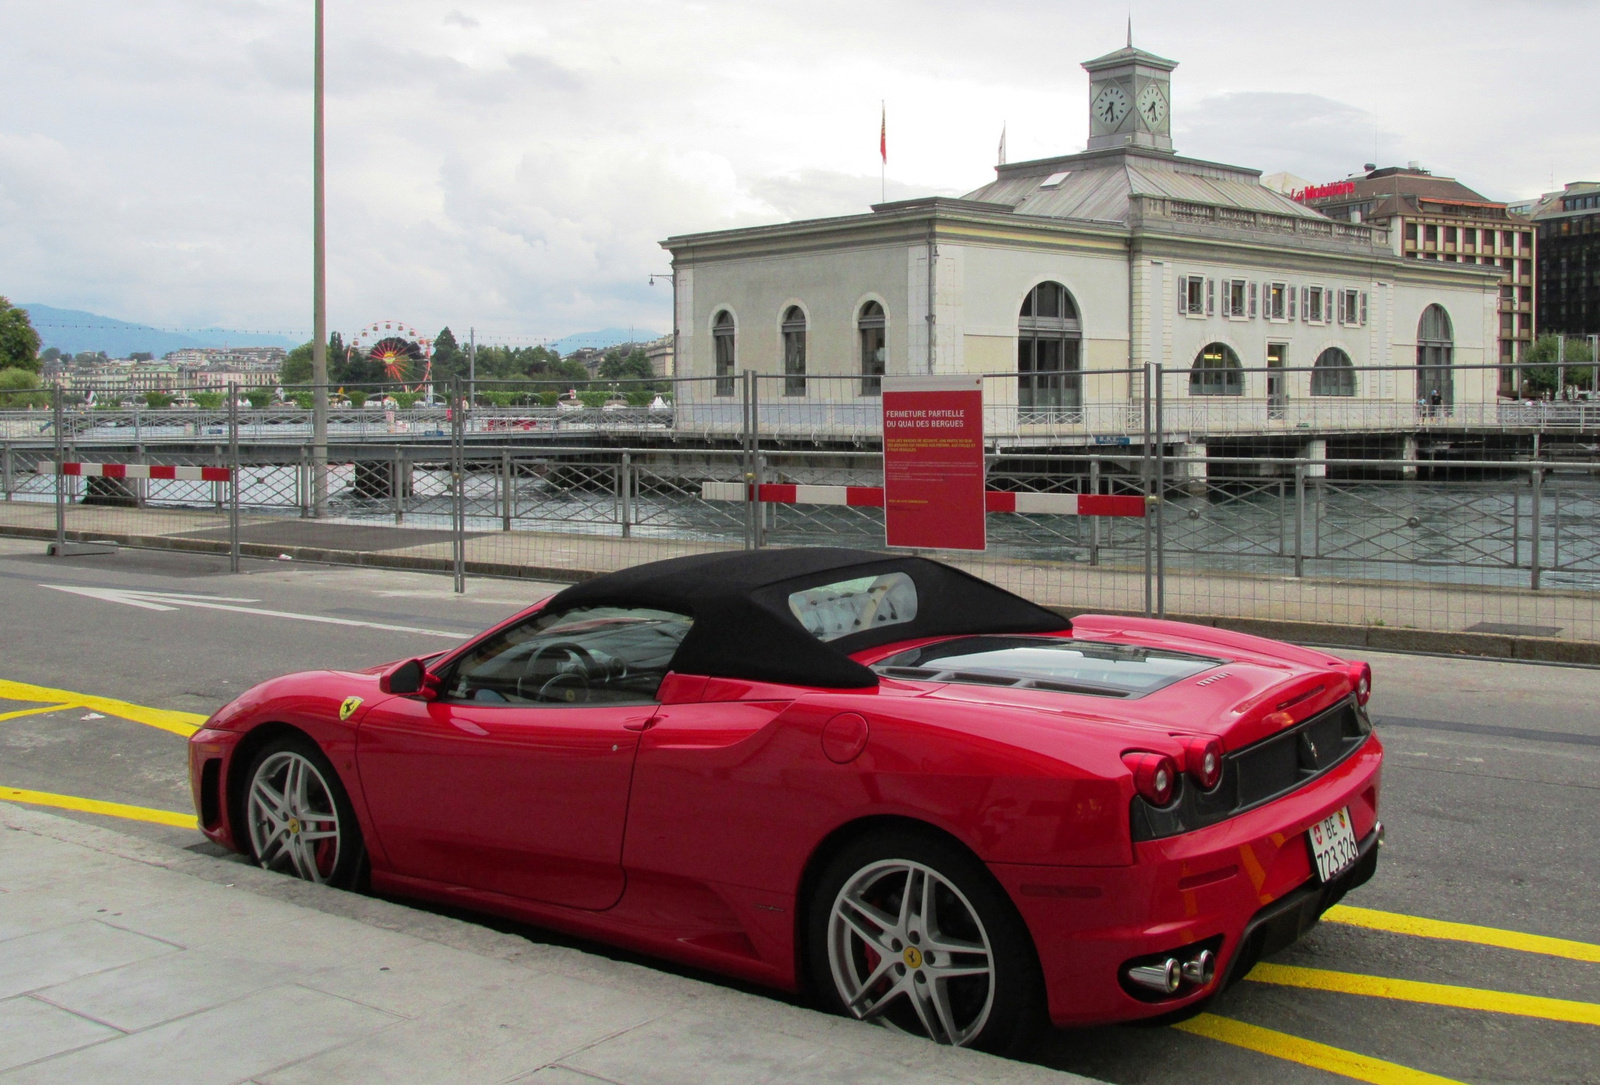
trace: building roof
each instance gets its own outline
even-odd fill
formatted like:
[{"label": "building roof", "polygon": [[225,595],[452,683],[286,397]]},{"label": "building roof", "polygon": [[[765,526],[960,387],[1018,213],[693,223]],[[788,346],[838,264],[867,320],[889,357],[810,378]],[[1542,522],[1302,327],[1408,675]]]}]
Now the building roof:
[{"label": "building roof", "polygon": [[1516,218],[1507,213],[1507,203],[1492,200],[1451,177],[1438,176],[1417,167],[1384,167],[1347,179],[1354,188],[1345,194],[1307,201],[1312,208],[1324,209],[1369,203],[1374,207],[1364,215],[1369,220],[1426,213],[1430,210],[1450,209]]},{"label": "building roof", "polygon": [[1126,147],[997,166],[996,180],[964,196],[966,200],[1009,205],[1019,214],[1123,224],[1130,222],[1130,197],[1143,195],[1313,219],[1324,216],[1260,184],[1260,171],[1183,157],[1151,149]]},{"label": "building roof", "polygon": [[1566,201],[1585,196],[1600,196],[1600,182],[1580,181],[1567,183],[1561,191],[1544,193],[1537,200],[1529,201],[1531,206],[1527,216],[1534,221],[1543,221],[1577,215],[1593,215],[1597,209],[1593,207],[1570,207]]}]

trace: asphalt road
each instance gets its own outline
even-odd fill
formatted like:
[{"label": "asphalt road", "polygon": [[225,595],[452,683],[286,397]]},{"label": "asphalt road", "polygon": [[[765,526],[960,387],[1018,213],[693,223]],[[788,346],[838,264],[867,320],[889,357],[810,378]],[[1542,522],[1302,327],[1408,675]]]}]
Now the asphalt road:
[{"label": "asphalt road", "polygon": [[[1248,980],[1216,999],[1200,1025],[1222,1018],[1225,1038],[1160,1026],[1052,1033],[1033,1055],[1036,1061],[1118,1083],[1332,1082],[1350,1079],[1405,1085],[1427,1081],[1600,1083],[1600,1025],[1551,1018],[1600,1019],[1600,962],[1452,940],[1326,922],[1270,963],[1313,970],[1296,974],[1311,987]],[[1372,710],[1388,748],[1382,815],[1389,832],[1378,875],[1345,902],[1358,908],[1600,944],[1600,670],[1369,654],[1376,675]],[[473,579],[467,596],[455,596],[442,576],[251,561],[237,577],[214,557],[129,551],[102,557],[47,559],[37,543],[0,540],[0,679],[204,715],[261,678],[313,666],[354,667],[436,650],[524,606],[555,586]],[[0,699],[0,786],[187,813],[192,810],[180,735],[83,707],[16,715],[39,707],[41,699]],[[74,811],[56,811],[178,846],[209,848],[193,830]],[[1385,997],[1328,989],[1330,972],[1419,982]],[[1432,984],[1588,1004],[1578,1006],[1487,996],[1491,1009],[1459,1008],[1460,997]]]}]

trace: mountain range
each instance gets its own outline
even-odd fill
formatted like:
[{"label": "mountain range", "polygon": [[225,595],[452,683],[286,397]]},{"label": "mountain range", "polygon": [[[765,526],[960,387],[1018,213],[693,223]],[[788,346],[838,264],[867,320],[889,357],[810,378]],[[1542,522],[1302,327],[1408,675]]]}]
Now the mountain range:
[{"label": "mountain range", "polygon": [[186,329],[179,332],[121,320],[81,310],[62,309],[36,303],[19,303],[17,307],[28,311],[31,322],[40,335],[43,348],[55,347],[65,353],[104,351],[109,357],[125,357],[134,352],[148,352],[158,357],[176,349],[200,347],[241,346],[294,346],[298,341],[282,335],[213,328]]}]

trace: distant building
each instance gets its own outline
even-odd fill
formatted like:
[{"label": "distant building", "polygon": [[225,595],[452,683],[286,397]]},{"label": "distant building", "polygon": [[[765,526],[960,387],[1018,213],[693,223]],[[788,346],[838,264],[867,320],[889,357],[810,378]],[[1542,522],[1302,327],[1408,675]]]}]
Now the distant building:
[{"label": "distant building", "polygon": [[[1498,357],[1503,365],[1516,361],[1535,336],[1536,244],[1532,222],[1505,203],[1493,201],[1449,177],[1436,176],[1413,163],[1405,167],[1370,168],[1344,181],[1303,189],[1298,199],[1333,219],[1367,223],[1386,228],[1393,251],[1403,257],[1426,261],[1502,268],[1499,305]],[[1502,372],[1501,391],[1511,391],[1512,370]]]},{"label": "distant building", "polygon": [[643,345],[643,348],[651,364],[652,370],[655,376],[665,378],[675,376],[673,338],[670,334]]},{"label": "distant building", "polygon": [[1532,202],[1528,211],[1538,231],[1538,263],[1537,313],[1540,330],[1567,335],[1586,335],[1600,333],[1600,182],[1572,182],[1561,191],[1547,194]]}]

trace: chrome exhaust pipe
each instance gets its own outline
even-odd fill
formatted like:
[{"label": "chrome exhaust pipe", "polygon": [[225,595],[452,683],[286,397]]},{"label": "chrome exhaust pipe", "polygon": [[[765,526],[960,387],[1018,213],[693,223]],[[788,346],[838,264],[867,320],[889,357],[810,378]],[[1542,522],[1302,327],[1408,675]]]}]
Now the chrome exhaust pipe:
[{"label": "chrome exhaust pipe", "polygon": [[1175,993],[1180,985],[1182,974],[1182,967],[1177,959],[1170,957],[1159,963],[1135,966],[1127,969],[1126,974],[1130,981],[1151,990],[1168,995]]},{"label": "chrome exhaust pipe", "polygon": [[1385,830],[1382,821],[1376,822],[1377,846],[1381,848],[1384,844],[1385,838]]},{"label": "chrome exhaust pipe", "polygon": [[1202,987],[1211,984],[1215,976],[1216,956],[1210,949],[1203,950],[1193,959],[1183,963],[1181,967],[1182,977],[1189,982]]}]

